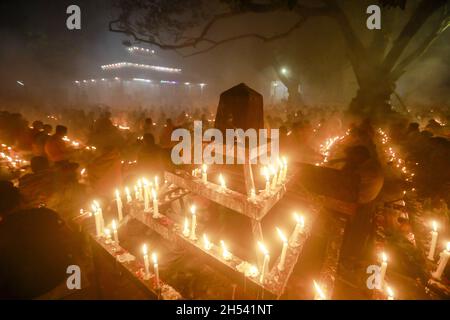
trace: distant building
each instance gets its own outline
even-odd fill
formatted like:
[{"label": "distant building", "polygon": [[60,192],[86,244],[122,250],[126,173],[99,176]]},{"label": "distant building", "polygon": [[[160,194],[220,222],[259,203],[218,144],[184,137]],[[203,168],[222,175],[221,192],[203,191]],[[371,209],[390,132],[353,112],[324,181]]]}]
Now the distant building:
[{"label": "distant building", "polygon": [[113,107],[150,107],[154,105],[189,105],[200,102],[206,93],[207,84],[194,79],[183,72],[182,68],[162,65],[158,64],[157,57],[154,50],[140,47],[125,47],[128,52],[129,60],[112,63],[100,66],[99,76],[95,78],[74,80],[69,95],[69,99],[72,104],[78,105],[103,104]]}]

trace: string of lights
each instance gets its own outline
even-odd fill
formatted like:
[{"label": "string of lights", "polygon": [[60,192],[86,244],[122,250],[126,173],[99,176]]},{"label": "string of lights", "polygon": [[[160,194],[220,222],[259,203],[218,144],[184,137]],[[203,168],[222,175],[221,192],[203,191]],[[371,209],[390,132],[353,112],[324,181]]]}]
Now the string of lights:
[{"label": "string of lights", "polygon": [[135,63],[129,62],[118,62],[118,63],[103,65],[101,67],[102,70],[112,70],[124,68],[137,68],[141,69],[152,70],[160,72],[175,73],[181,73],[182,69],[178,68],[167,67],[161,66],[142,64]]}]

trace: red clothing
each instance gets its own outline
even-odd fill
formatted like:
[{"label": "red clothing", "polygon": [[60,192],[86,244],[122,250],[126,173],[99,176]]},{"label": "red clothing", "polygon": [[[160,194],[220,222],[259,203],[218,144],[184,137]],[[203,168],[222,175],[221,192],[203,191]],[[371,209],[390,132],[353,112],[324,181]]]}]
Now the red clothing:
[{"label": "red clothing", "polygon": [[49,138],[45,144],[45,152],[50,161],[55,162],[66,160],[68,160],[68,151],[64,140],[58,136],[53,135]]}]

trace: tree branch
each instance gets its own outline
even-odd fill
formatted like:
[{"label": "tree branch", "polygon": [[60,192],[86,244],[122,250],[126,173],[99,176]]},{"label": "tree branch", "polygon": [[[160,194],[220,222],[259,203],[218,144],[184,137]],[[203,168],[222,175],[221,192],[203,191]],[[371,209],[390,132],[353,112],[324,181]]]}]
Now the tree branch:
[{"label": "tree branch", "polygon": [[[195,37],[181,37],[184,41],[172,44],[159,41],[153,36],[139,34],[130,23],[123,23],[129,18],[130,14],[124,15],[125,19],[121,18],[109,22],[109,31],[118,33],[122,33],[132,37],[136,41],[150,44],[158,47],[164,50],[174,50],[182,56],[188,57],[207,52],[225,43],[246,38],[254,38],[266,42],[274,41],[289,36],[292,32],[300,27],[306,20],[309,17],[321,15],[330,15],[330,10],[326,7],[308,7],[296,4],[291,9],[289,6],[291,0],[273,1],[267,4],[255,3],[249,0],[243,0],[238,4],[238,8],[231,8],[231,11],[215,15],[210,20],[203,28],[199,35]],[[214,40],[207,37],[209,32],[219,21],[249,13],[264,13],[276,11],[281,9],[286,10],[293,11],[300,16],[299,20],[292,26],[285,31],[271,36],[266,36],[255,33],[247,33],[238,35],[221,40]],[[206,43],[209,45],[204,49],[183,55],[179,49],[191,48],[195,48],[202,43]]]},{"label": "tree branch", "polygon": [[411,40],[414,36],[420,29],[427,19],[437,10],[445,4],[447,0],[422,0],[417,7],[410,18],[408,22],[400,33],[395,41],[393,46],[387,55],[384,60],[383,65],[384,70],[389,71],[393,68]]},{"label": "tree branch", "polygon": [[429,48],[432,44],[449,26],[449,20],[450,16],[445,13],[440,21],[425,40],[424,40],[420,46],[419,46],[399,63],[395,67],[391,74],[392,79],[396,80],[401,77],[405,70],[407,66],[417,59],[421,57]]}]

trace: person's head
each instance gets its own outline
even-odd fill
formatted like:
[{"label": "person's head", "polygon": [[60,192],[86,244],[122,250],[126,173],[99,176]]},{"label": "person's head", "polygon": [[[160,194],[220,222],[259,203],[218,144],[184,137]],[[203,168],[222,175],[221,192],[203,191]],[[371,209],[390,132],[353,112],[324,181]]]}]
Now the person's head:
[{"label": "person's head", "polygon": [[68,131],[67,127],[61,125],[57,125],[56,127],[55,134],[61,137],[66,136]]},{"label": "person's head", "polygon": [[43,127],[43,132],[46,134],[50,134],[52,131],[53,130],[52,125],[48,124],[45,124]]},{"label": "person's head", "polygon": [[145,145],[148,146],[154,146],[155,144],[155,139],[153,135],[154,134],[149,133],[145,133],[147,134],[144,134],[143,139]]},{"label": "person's head", "polygon": [[35,173],[45,170],[49,168],[49,162],[47,158],[42,156],[36,156],[31,159],[30,163],[32,171]]},{"label": "person's head", "polygon": [[32,125],[33,129],[38,130],[42,130],[44,125],[42,121],[37,120],[33,122]]},{"label": "person's head", "polygon": [[21,198],[20,199],[20,194],[18,189],[9,181],[0,181],[0,219],[11,213],[19,207]]},{"label": "person's head", "polygon": [[419,123],[415,122],[411,123],[410,123],[408,127],[408,132],[418,132],[419,130]]},{"label": "person's head", "polygon": [[166,126],[172,126],[172,119],[171,118],[167,118],[166,121]]},{"label": "person's head", "polygon": [[148,126],[153,124],[153,122],[151,118],[146,118],[145,120],[145,124],[148,125]]}]

